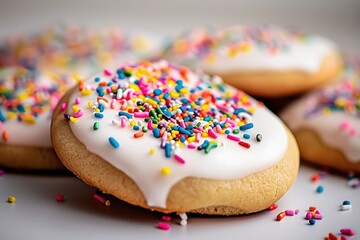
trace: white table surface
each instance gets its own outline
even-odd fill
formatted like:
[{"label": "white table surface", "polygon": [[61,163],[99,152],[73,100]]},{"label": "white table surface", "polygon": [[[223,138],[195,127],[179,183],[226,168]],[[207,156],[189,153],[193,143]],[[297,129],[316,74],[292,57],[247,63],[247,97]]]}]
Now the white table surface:
[{"label": "white table surface", "polygon": [[[352,228],[357,234],[353,239],[360,239],[360,188],[354,189],[348,186],[345,177],[331,174],[315,184],[310,181],[310,176],[318,171],[313,167],[301,166],[299,176],[295,184],[285,196],[278,202],[279,208],[273,212],[267,211],[252,215],[232,217],[210,217],[190,216],[187,227],[179,226],[180,217],[174,216],[171,222],[172,229],[168,231],[158,230],[156,226],[162,215],[125,204],[119,200],[110,197],[112,204],[109,208],[94,200],[92,196],[95,190],[72,176],[7,173],[0,177],[0,239],[88,239],[205,239],[209,240],[228,239],[323,239],[329,232],[338,233],[341,228]],[[360,51],[360,0],[319,0],[315,2],[310,0],[298,1],[274,0],[270,1],[252,0],[237,1],[233,0],[169,1],[162,0],[150,1],[133,0],[128,2],[107,0],[91,1],[58,0],[54,1],[38,0],[0,0],[0,38],[19,32],[38,30],[42,27],[65,22],[99,27],[118,26],[123,29],[149,31],[160,36],[183,29],[200,25],[244,23],[273,23],[299,26],[308,31],[322,34],[336,41],[342,50],[349,52]],[[310,226],[304,218],[308,206],[317,206],[325,218],[317,222],[315,226]],[[281,211],[288,209],[300,209],[300,214],[292,217],[287,217],[280,222],[275,221],[276,215]],[[345,200],[350,200],[353,206],[352,210],[347,212],[339,211],[339,205]],[[57,193],[65,194],[66,201],[60,204],[54,200]],[[15,204],[6,203],[8,195],[14,195],[17,200]],[[324,185],[324,192],[320,194],[316,193],[317,184]]]},{"label": "white table surface", "polygon": [[[157,229],[157,223],[161,220],[162,214],[153,212],[132,206],[112,197],[108,197],[112,204],[108,207],[93,199],[95,189],[86,185],[75,177],[71,176],[24,174],[7,173],[0,177],[0,238],[5,240],[12,239],[85,239],[89,240],[126,239],[203,239],[211,240],[226,239],[323,239],[329,232],[338,233],[341,228],[351,228],[358,234],[353,239],[360,239],[360,188],[353,189],[349,186],[345,177],[331,174],[320,179],[318,183],[310,182],[311,175],[318,172],[314,167],[302,166],[295,184],[278,203],[278,209],[245,216],[227,217],[203,217],[196,215],[189,215],[188,225],[184,227],[179,225],[180,219],[177,215],[172,215],[171,228],[170,232]],[[308,206],[317,206],[324,218],[312,226],[304,219]],[[293,216],[288,216],[279,222],[275,220],[278,213],[287,209],[300,209],[300,214]],[[353,207],[351,211],[340,211],[339,207],[345,199],[351,201]],[[59,204],[54,197],[59,193],[64,194],[66,200]],[[6,203],[8,195],[16,196],[16,203]],[[316,189],[319,184],[325,188],[323,194],[316,193]]]}]

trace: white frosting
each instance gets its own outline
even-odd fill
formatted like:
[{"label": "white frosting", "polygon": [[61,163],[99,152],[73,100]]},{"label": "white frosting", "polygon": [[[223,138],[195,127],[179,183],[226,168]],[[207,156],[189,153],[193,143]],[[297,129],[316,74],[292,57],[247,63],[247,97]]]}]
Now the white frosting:
[{"label": "white frosting", "polygon": [[[305,113],[309,102],[313,98],[315,93],[312,93],[292,104],[283,112],[281,116],[285,123],[293,130],[308,129],[314,131],[326,145],[339,150],[353,163],[360,162],[360,118],[341,111],[326,113],[328,114],[320,113],[314,114],[306,118]],[[347,122],[348,127],[341,129],[341,125],[344,121]],[[352,131],[354,135],[351,134]]]},{"label": "white frosting", "polygon": [[[285,42],[285,49],[279,49],[274,53],[264,47],[265,43],[260,43],[254,42],[250,39],[251,46],[249,51],[240,51],[233,56],[229,56],[229,47],[240,42],[228,40],[235,36],[235,39],[247,39],[248,35],[241,35],[247,33],[249,26],[234,26],[229,28],[219,29],[214,32],[211,31],[207,32],[210,36],[209,38],[215,41],[219,46],[209,48],[209,53],[215,57],[215,61],[209,61],[198,53],[199,49],[197,48],[198,42],[202,35],[198,35],[195,30],[180,37],[185,43],[190,42],[190,46],[186,53],[175,52],[173,48],[165,57],[172,61],[195,68],[199,68],[209,72],[219,74],[238,71],[269,71],[292,70],[300,70],[311,73],[317,72],[325,56],[337,50],[334,43],[327,39],[317,35],[307,35],[307,40],[301,40],[294,37],[286,29],[282,29],[274,26],[264,30],[274,34],[276,38],[280,38],[279,42]],[[263,29],[256,26],[252,29]],[[175,37],[174,41],[179,40]]]},{"label": "white frosting", "polygon": [[[193,177],[213,179],[235,179],[244,177],[270,167],[280,160],[287,148],[288,144],[287,134],[282,123],[274,114],[264,107],[257,109],[252,120],[255,127],[248,131],[252,139],[245,140],[252,144],[249,149],[239,146],[237,142],[227,139],[225,135],[218,135],[219,146],[207,154],[196,149],[189,149],[184,146],[177,154],[187,162],[182,165],[173,158],[166,158],[164,150],[160,148],[160,139],[154,138],[151,131],[136,140],[132,135],[136,132],[129,127],[122,128],[111,123],[115,119],[119,119],[118,115],[119,109],[106,108],[103,119],[93,117],[93,111],[87,106],[88,101],[95,102],[97,95],[83,96],[77,91],[70,97],[67,112],[72,113],[71,109],[76,97],[81,97],[81,102],[78,106],[85,111],[83,116],[77,119],[77,123],[69,123],[74,136],[85,145],[88,151],[97,155],[133,179],[146,198],[148,206],[153,206],[165,208],[168,194],[173,185],[187,177]],[[117,150],[108,143],[108,137],[114,137],[121,144]],[[161,174],[160,169],[165,166],[170,167],[172,172],[168,175]],[[262,134],[263,138],[261,142],[256,142],[254,139],[257,133]],[[96,131],[92,129],[95,121],[100,122],[100,128]],[[92,79],[86,83],[95,88],[96,83]],[[206,139],[211,140],[211,138],[202,138],[201,142],[194,145],[198,146]],[[154,154],[149,153],[149,149],[156,149]]]}]

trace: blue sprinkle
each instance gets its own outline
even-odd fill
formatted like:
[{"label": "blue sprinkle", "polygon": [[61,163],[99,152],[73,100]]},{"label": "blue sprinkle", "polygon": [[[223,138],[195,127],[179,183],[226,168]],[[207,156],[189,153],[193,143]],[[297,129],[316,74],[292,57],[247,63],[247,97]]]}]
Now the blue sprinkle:
[{"label": "blue sprinkle", "polygon": [[26,111],[24,106],[20,104],[20,105],[17,106],[18,111],[21,112],[25,112]]},{"label": "blue sprinkle", "polygon": [[140,127],[136,125],[134,125],[133,128],[133,130],[137,130],[136,131],[140,129]]},{"label": "blue sprinkle", "polygon": [[226,131],[225,129],[225,134],[230,134],[231,131],[228,129]]},{"label": "blue sprinkle", "polygon": [[[180,100],[183,104],[187,104],[188,102],[188,100],[184,98]],[[182,105],[182,107],[183,107],[183,106]]]},{"label": "blue sprinkle", "polygon": [[93,115],[97,118],[102,118],[105,116],[101,113],[97,112]]},{"label": "blue sprinkle", "polygon": [[105,108],[102,104],[99,104],[98,109],[99,107],[100,112],[103,112]]},{"label": "blue sprinkle", "polygon": [[181,89],[185,87],[181,85],[177,85],[175,88],[176,91],[179,92],[180,92]]},{"label": "blue sprinkle", "polygon": [[156,102],[156,103],[160,103],[160,101],[158,99],[150,97],[147,96],[147,98],[152,100]]},{"label": "blue sprinkle", "polygon": [[0,110],[0,120],[1,122],[5,122],[6,120],[6,119],[2,112]]},{"label": "blue sprinkle", "polygon": [[160,138],[160,129],[158,128],[154,128],[152,131],[155,138]]},{"label": "blue sprinkle", "polygon": [[172,157],[171,156],[171,147],[170,143],[166,143],[165,146],[165,156],[168,158]]},{"label": "blue sprinkle", "polygon": [[253,128],[253,123],[250,123],[240,126],[240,130],[243,131]]},{"label": "blue sprinkle", "polygon": [[205,140],[203,144],[202,143],[201,148],[203,148],[203,149],[207,147],[209,145],[209,141],[207,140]]},{"label": "blue sprinkle", "polygon": [[165,93],[163,96],[164,99],[168,99],[170,97],[169,93]]},{"label": "blue sprinkle", "polygon": [[116,149],[120,147],[120,145],[113,137],[109,137],[109,139],[108,139],[110,144]]},{"label": "blue sprinkle", "polygon": [[100,97],[103,97],[104,95],[104,91],[102,87],[98,87],[97,86],[96,91]]},{"label": "blue sprinkle", "polygon": [[94,80],[96,81],[94,82],[99,82],[100,80],[99,76],[98,78],[97,76]]},{"label": "blue sprinkle", "polygon": [[211,119],[211,118],[208,114],[204,119],[204,121],[210,121]]},{"label": "blue sprinkle", "polygon": [[179,79],[179,80],[176,81],[176,84],[179,85],[183,85],[183,81]]},{"label": "blue sprinkle", "polygon": [[236,115],[242,112],[246,112],[246,110],[242,108],[239,108],[235,110],[234,113]]},{"label": "blue sprinkle", "polygon": [[315,225],[316,221],[315,219],[310,219],[309,222],[310,225]]},{"label": "blue sprinkle", "polygon": [[182,143],[185,142],[186,139],[185,136],[181,136],[180,139],[180,140]]},{"label": "blue sprinkle", "polygon": [[155,96],[158,96],[162,94],[162,93],[161,89],[154,89],[153,94],[154,92]]},{"label": "blue sprinkle", "polygon": [[184,120],[186,122],[188,122],[190,119],[190,117],[185,117]]},{"label": "blue sprinkle", "polygon": [[192,133],[184,128],[180,127],[179,130],[180,133],[188,135],[191,135]]},{"label": "blue sprinkle", "polygon": [[188,130],[191,130],[195,127],[191,124],[187,125],[189,126],[186,126],[187,131]]},{"label": "blue sprinkle", "polygon": [[245,133],[244,135],[243,133],[243,137],[246,139],[250,139],[250,134]]},{"label": "blue sprinkle", "polygon": [[127,112],[121,111],[118,113],[118,116],[124,116],[129,119],[132,119],[133,117],[133,115]]},{"label": "blue sprinkle", "polygon": [[107,86],[112,86],[112,82],[109,81],[107,84]]},{"label": "blue sprinkle", "polygon": [[319,185],[321,186],[318,186],[316,190],[318,194],[319,193],[322,193],[324,190],[323,186]]},{"label": "blue sprinkle", "polygon": [[195,91],[196,90],[192,89],[191,88],[190,93],[195,93]]},{"label": "blue sprinkle", "polygon": [[346,200],[344,202],[343,200],[343,205],[351,205],[350,201]]}]

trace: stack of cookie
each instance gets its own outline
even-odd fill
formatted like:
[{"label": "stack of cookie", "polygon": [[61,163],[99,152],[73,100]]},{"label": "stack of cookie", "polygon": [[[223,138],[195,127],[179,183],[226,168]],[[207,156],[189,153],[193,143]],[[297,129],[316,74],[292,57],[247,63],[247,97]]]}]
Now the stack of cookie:
[{"label": "stack of cookie", "polygon": [[[11,41],[0,53],[0,63],[4,69],[0,72],[0,131],[2,135],[0,146],[2,166],[23,169],[55,169],[63,167],[53,153],[50,137],[57,156],[66,167],[85,182],[132,204],[152,210],[181,213],[192,212],[216,215],[232,215],[256,212],[267,208],[282,197],[295,181],[299,165],[299,150],[294,138],[298,138],[302,157],[318,162],[313,153],[318,150],[322,160],[326,160],[327,143],[334,147],[335,140],[323,141],[302,123],[322,112],[351,114],[351,117],[337,116],[333,122],[340,126],[340,140],[344,146],[334,150],[338,155],[332,159],[339,165],[326,161],[325,165],[345,167],[339,169],[359,171],[359,84],[359,80],[338,82],[333,93],[319,94],[310,107],[299,105],[302,113],[284,113],[284,120],[295,132],[295,137],[282,121],[261,103],[247,94],[267,100],[297,95],[332,82],[342,69],[342,59],[334,43],[322,37],[303,33],[297,29],[286,29],[271,25],[253,26],[234,26],[217,29],[198,29],[186,32],[172,39],[165,44],[161,55],[153,54],[157,44],[144,45],[144,41],[138,41],[134,44],[123,35],[86,35],[80,31],[63,35],[60,43],[53,44],[54,35],[48,33],[22,41]],[[73,85],[69,80],[74,70],[78,72]],[[146,52],[139,55],[137,50],[139,46]],[[326,120],[314,120],[314,128],[319,129],[315,124]],[[89,57],[96,62],[89,67]],[[102,58],[111,60],[104,64]],[[53,78],[46,76],[49,71]]]}]

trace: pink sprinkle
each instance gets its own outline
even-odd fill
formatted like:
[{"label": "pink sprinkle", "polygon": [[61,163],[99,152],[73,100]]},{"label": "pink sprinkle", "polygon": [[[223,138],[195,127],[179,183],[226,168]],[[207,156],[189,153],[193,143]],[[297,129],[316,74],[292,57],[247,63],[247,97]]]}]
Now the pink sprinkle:
[{"label": "pink sprinkle", "polygon": [[81,101],[79,97],[77,97],[76,99],[75,97],[75,102],[76,104],[80,104]]},{"label": "pink sprinkle", "polygon": [[149,130],[153,130],[154,128],[152,123],[153,123],[151,119],[150,120],[149,119],[147,123],[147,127]]},{"label": "pink sprinkle", "polygon": [[64,200],[64,195],[62,194],[56,194],[56,197],[55,198],[57,202],[63,202]]},{"label": "pink sprinkle", "polygon": [[229,109],[227,107],[217,104],[216,103],[216,107],[220,110],[224,110],[223,111],[229,112]]},{"label": "pink sprinkle", "polygon": [[222,130],[220,126],[221,125],[216,125],[216,131],[219,133],[221,133],[221,129]]},{"label": "pink sprinkle", "polygon": [[174,158],[180,163],[183,164],[185,164],[185,160],[178,155],[176,154],[174,154]]},{"label": "pink sprinkle", "polygon": [[299,209],[296,209],[295,212],[296,216],[300,211]]},{"label": "pink sprinkle", "polygon": [[127,122],[127,118],[124,116],[120,116],[120,126],[124,128],[125,126],[126,128]]},{"label": "pink sprinkle", "polygon": [[106,91],[109,95],[112,91],[111,88],[107,87],[109,88],[106,88]]},{"label": "pink sprinkle", "polygon": [[128,105],[126,100],[125,99],[121,99],[123,100],[120,100],[120,110],[124,110],[127,108],[127,104]]},{"label": "pink sprinkle", "polygon": [[134,115],[134,117],[139,118],[145,118],[149,117],[149,112],[135,112]]},{"label": "pink sprinkle", "polygon": [[187,147],[190,149],[196,149],[196,146],[192,144],[189,144]]},{"label": "pink sprinkle", "polygon": [[0,131],[2,127],[2,122],[0,120]]},{"label": "pink sprinkle", "polygon": [[196,141],[199,142],[201,138],[201,134],[199,133],[197,133],[196,136]]},{"label": "pink sprinkle", "polygon": [[62,103],[60,107],[61,111],[64,111],[66,109],[67,105],[67,103]]},{"label": "pink sprinkle", "polygon": [[285,213],[287,216],[294,216],[294,214],[295,214],[293,210],[286,210]]},{"label": "pink sprinkle", "polygon": [[340,229],[340,232],[345,235],[350,236],[354,236],[355,234],[355,233],[352,229],[348,228],[343,228],[345,229]]},{"label": "pink sprinkle", "polygon": [[167,221],[171,221],[171,217],[169,216],[162,216],[162,220]]},{"label": "pink sprinkle", "polygon": [[314,214],[314,219],[321,220],[323,217],[321,214]]},{"label": "pink sprinkle", "polygon": [[179,127],[186,128],[185,124],[183,120],[181,120],[179,125],[181,126]]},{"label": "pink sprinkle", "polygon": [[307,212],[306,217],[307,220],[312,219],[312,213],[311,212]]},{"label": "pink sprinkle", "polygon": [[169,224],[163,222],[159,222],[158,224],[158,228],[162,230],[166,230],[164,231],[170,230],[170,228],[171,228]]},{"label": "pink sprinkle", "polygon": [[234,141],[238,141],[236,142],[240,141],[240,137],[233,135],[228,134],[227,137],[229,139]]},{"label": "pink sprinkle", "polygon": [[112,74],[110,70],[106,69],[103,70],[105,71],[103,71],[106,76],[111,76]]},{"label": "pink sprinkle", "polygon": [[341,238],[339,239],[343,240],[347,240],[347,237],[345,236],[341,236]]},{"label": "pink sprinkle", "polygon": [[116,104],[118,102],[114,99],[112,99],[110,106],[111,109],[115,109],[116,108]]},{"label": "pink sprinkle", "polygon": [[95,193],[94,192],[93,198],[102,203],[103,205],[106,201],[107,200],[103,197]]},{"label": "pink sprinkle", "polygon": [[347,120],[345,120],[341,122],[340,125],[340,129],[343,130],[344,130],[350,126],[352,124]]},{"label": "pink sprinkle", "polygon": [[4,175],[5,173],[5,171],[1,169],[0,170],[0,176]]},{"label": "pink sprinkle", "polygon": [[357,135],[356,134],[357,132],[355,128],[353,128],[349,131],[349,135],[353,137]]},{"label": "pink sprinkle", "polygon": [[78,118],[82,116],[84,112],[82,109],[80,109],[72,115],[74,116],[72,117]]},{"label": "pink sprinkle", "polygon": [[218,136],[216,134],[211,127],[210,129],[209,127],[208,132],[209,136],[215,139],[217,139]]}]

